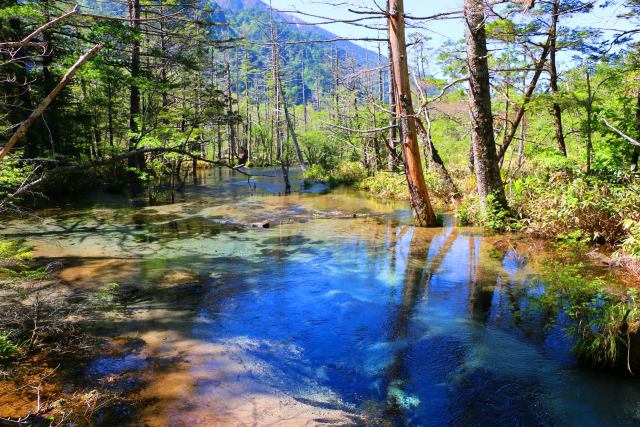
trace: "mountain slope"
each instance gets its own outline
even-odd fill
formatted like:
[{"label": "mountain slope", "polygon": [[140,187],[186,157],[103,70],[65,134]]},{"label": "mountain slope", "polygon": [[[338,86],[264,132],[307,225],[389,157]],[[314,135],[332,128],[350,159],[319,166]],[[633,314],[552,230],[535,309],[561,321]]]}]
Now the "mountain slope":
[{"label": "mountain slope", "polygon": [[[316,43],[286,44],[293,42],[302,42],[312,40],[332,40],[340,37],[326,30],[308,24],[294,16],[285,13],[274,11],[274,20],[276,24],[278,41],[282,43],[280,47],[282,65],[289,99],[296,103],[302,102],[303,89],[308,100],[316,96],[316,87],[325,92],[330,91],[334,80],[334,61],[337,52],[342,68],[357,69],[374,65],[378,62],[377,54],[350,41],[341,41],[333,43]],[[215,12],[215,19],[219,22],[228,22],[227,26],[220,27],[221,35],[241,38],[247,41],[249,65],[253,70],[270,70],[271,57],[268,44],[270,40],[269,21],[269,6],[261,0],[205,0]],[[302,67],[304,57],[304,82],[302,82]]]}]

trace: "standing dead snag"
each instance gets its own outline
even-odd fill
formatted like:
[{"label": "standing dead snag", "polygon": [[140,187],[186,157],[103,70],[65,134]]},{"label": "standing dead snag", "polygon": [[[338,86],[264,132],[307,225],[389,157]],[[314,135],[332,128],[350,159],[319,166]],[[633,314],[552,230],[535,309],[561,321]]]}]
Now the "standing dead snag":
[{"label": "standing dead snag", "polygon": [[436,226],[436,218],[430,200],[423,173],[415,121],[415,115],[412,102],[406,50],[403,0],[390,0],[388,9],[389,33],[396,90],[396,109],[401,122],[402,150],[405,173],[410,195],[410,199],[417,226]]},{"label": "standing dead snag", "polygon": [[478,192],[483,203],[488,196],[493,195],[502,208],[507,209],[508,205],[500,173],[499,163],[494,134],[491,99],[485,24],[485,5],[483,0],[465,0],[464,7],[465,35],[467,51],[467,61],[469,73],[469,104],[472,126],[471,130],[473,153]]},{"label": "standing dead snag", "polygon": [[25,121],[21,123],[17,130],[5,145],[0,152],[0,162],[4,158],[16,143],[22,138],[29,128],[46,109],[67,84],[81,66],[98,53],[102,48],[102,44],[97,44],[92,49],[82,56],[76,62],[65,74],[60,81],[47,97],[44,98],[44,99]]}]

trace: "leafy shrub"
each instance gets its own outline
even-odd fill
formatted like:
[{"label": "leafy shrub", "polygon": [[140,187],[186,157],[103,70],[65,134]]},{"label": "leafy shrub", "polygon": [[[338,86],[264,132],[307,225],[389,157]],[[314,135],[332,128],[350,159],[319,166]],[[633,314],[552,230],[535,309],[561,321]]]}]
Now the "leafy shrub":
[{"label": "leafy shrub", "polygon": [[401,173],[387,172],[379,172],[376,174],[366,178],[357,184],[356,188],[363,190],[365,190],[382,198],[398,199],[405,200],[409,198],[405,176]]},{"label": "leafy shrub", "polygon": [[503,208],[494,194],[490,194],[485,198],[484,209],[482,209],[481,220],[482,225],[492,230],[499,231],[511,231],[515,229],[516,225],[511,216],[508,210]]},{"label": "leafy shrub", "polygon": [[304,176],[306,181],[318,181],[326,183],[331,187],[335,187],[341,185],[348,185],[355,184],[363,180],[367,177],[367,170],[360,162],[345,162],[335,169],[328,172],[325,168],[318,164],[310,166]]},{"label": "leafy shrub", "polygon": [[635,258],[640,258],[640,220],[636,220],[628,218],[623,221],[623,227],[627,234],[623,241],[621,245],[621,251],[626,254],[630,255]]},{"label": "leafy shrub", "polygon": [[19,355],[20,351],[20,347],[11,340],[8,334],[0,334],[0,364],[4,364],[9,362],[15,359]]},{"label": "leafy shrub", "polygon": [[312,130],[301,133],[300,138],[303,152],[307,161],[312,167],[317,166],[325,170],[333,169],[337,165],[339,153],[337,144],[333,143],[328,136],[326,132],[320,131],[310,131]]},{"label": "leafy shrub", "polygon": [[431,195],[433,195],[433,198],[437,200],[447,200],[452,196],[449,192],[444,183],[438,174],[434,169],[427,169],[424,174],[425,181]]},{"label": "leafy shrub", "polygon": [[465,194],[457,208],[456,215],[461,225],[466,225],[475,224],[480,222],[480,216],[481,211],[479,205],[478,197],[474,194]]},{"label": "leafy shrub", "polygon": [[326,182],[330,179],[330,174],[321,165],[317,164],[312,164],[306,171],[304,175],[305,182],[310,181],[308,182],[317,181],[322,182]]},{"label": "leafy shrub", "polygon": [[333,179],[342,184],[353,184],[363,180],[367,177],[368,173],[366,169],[360,162],[349,161],[341,164],[337,169],[332,175]]},{"label": "leafy shrub", "polygon": [[578,230],[591,241],[617,243],[629,235],[622,226],[625,218],[637,218],[640,214],[640,186],[636,183],[612,183],[591,177],[582,176],[569,180],[547,180],[539,176],[531,176],[524,179],[516,180],[510,187],[510,204],[516,216],[527,231],[546,237],[554,238],[559,235],[568,235]]}]

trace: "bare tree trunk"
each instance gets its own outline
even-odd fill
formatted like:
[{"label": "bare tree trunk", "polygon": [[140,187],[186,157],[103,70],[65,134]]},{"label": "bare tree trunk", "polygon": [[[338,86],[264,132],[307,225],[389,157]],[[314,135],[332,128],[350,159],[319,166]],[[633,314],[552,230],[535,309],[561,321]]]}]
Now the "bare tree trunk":
[{"label": "bare tree trunk", "polygon": [[[141,107],[140,90],[136,81],[140,75],[140,41],[138,37],[140,29],[140,0],[128,0],[130,24],[133,27],[135,36],[131,46],[132,50],[130,66],[130,73],[132,81],[130,88],[130,96],[129,129],[131,133],[129,143],[129,151],[137,150],[139,126],[138,121],[141,120]],[[145,168],[145,159],[144,155],[129,157],[128,163],[129,167],[133,167],[141,169]]]},{"label": "bare tree trunk", "polygon": [[[290,116],[287,103],[281,86],[279,91],[284,112],[290,136],[291,136],[294,149],[302,170],[306,172],[307,166],[300,148],[297,138],[296,132],[293,125],[293,122]],[[280,77],[277,84],[282,85]]]},{"label": "bare tree trunk", "polygon": [[550,87],[554,98],[552,107],[556,137],[558,147],[562,154],[566,157],[567,153],[566,145],[563,131],[562,118],[562,111],[558,101],[559,92],[558,85],[558,77],[556,63],[557,39],[557,31],[559,12],[559,0],[554,0],[552,10],[552,22],[550,32],[549,66],[550,78]]},{"label": "bare tree trunk", "polygon": [[406,48],[403,0],[390,0],[388,12],[390,42],[393,61],[393,68],[395,72],[396,94],[396,103],[402,126],[403,141],[402,146],[403,158],[410,199],[417,226],[436,226],[436,217],[432,207],[424,178],[415,122],[415,115],[412,102]]},{"label": "bare tree trunk", "polygon": [[[638,89],[636,111],[636,122],[635,127],[637,140],[640,141],[640,79],[638,79],[639,86]],[[634,145],[634,149],[631,160],[632,165],[634,166],[636,171],[638,170],[638,164],[640,156],[640,147]]]},{"label": "bare tree trunk", "polygon": [[304,61],[305,57],[305,53],[303,49],[302,53],[301,70],[301,80],[302,94],[303,112],[303,116],[304,130],[306,133],[308,124],[307,105],[306,91],[305,80],[305,63]]},{"label": "bare tree trunk", "polygon": [[110,147],[114,147],[114,133],[113,110],[113,83],[110,78],[107,82],[107,109],[108,123],[109,141]]},{"label": "bare tree trunk", "polygon": [[429,113],[426,107],[423,114],[427,124],[426,128],[421,121],[416,120],[418,127],[418,132],[423,136],[425,151],[425,157],[428,156],[428,162],[436,171],[443,183],[447,191],[452,198],[457,199],[460,197],[460,192],[454,182],[436,148],[432,141],[431,132],[431,123]]},{"label": "bare tree trunk", "polygon": [[494,136],[488,62],[488,53],[486,43],[485,16],[485,6],[483,0],[465,0],[464,6],[465,26],[465,34],[469,75],[469,99],[472,128],[471,132],[474,156],[474,163],[477,182],[477,187],[480,198],[484,202],[489,195],[493,195],[497,201],[506,210],[508,206],[501,177]]},{"label": "bare tree trunk", "polygon": [[280,91],[281,87],[279,83],[280,75],[278,67],[279,65],[279,57],[275,25],[273,21],[273,10],[270,3],[269,5],[270,9],[270,33],[271,41],[272,67],[274,90],[274,113],[272,130],[274,128],[275,138],[275,158],[280,161],[283,153],[280,127],[280,112],[279,108],[280,96]]},{"label": "bare tree trunk", "polygon": [[525,143],[526,135],[526,115],[522,118],[522,123],[520,129],[520,139],[519,144],[516,170],[520,170],[524,160]]},{"label": "bare tree trunk", "polygon": [[335,49],[335,72],[334,76],[335,84],[334,90],[335,114],[335,119],[338,120],[340,119],[340,114],[339,93],[340,71],[339,64],[340,66],[339,57],[339,52],[337,46]]},{"label": "bare tree trunk", "polygon": [[[397,159],[396,144],[397,136],[396,103],[395,78],[393,68],[391,43],[389,43],[388,48],[389,62],[389,79],[388,83],[389,109],[390,113],[389,122],[390,129],[389,130],[388,143],[390,150],[388,157],[388,167],[390,171],[395,171],[397,168],[396,157]],[[387,7],[389,6],[389,2],[387,2]]]},{"label": "bare tree trunk", "polygon": [[593,105],[593,97],[591,83],[591,78],[589,70],[587,68],[586,73],[586,79],[588,96],[586,110],[587,108],[587,112],[586,135],[587,133],[586,148],[587,155],[586,164],[586,171],[588,174],[591,170],[592,154],[593,149],[592,144],[592,127]]},{"label": "bare tree trunk", "polygon": [[230,163],[232,162],[235,157],[235,131],[236,131],[234,122],[233,117],[233,99],[231,95],[231,81],[230,64],[228,56],[225,54],[224,58],[225,62],[226,84],[227,108],[227,114],[228,134],[229,138],[228,145],[228,159]]},{"label": "bare tree trunk", "polygon": [[216,127],[217,131],[217,157],[218,161],[222,161],[222,143],[221,128],[221,124],[222,123],[218,122]]}]

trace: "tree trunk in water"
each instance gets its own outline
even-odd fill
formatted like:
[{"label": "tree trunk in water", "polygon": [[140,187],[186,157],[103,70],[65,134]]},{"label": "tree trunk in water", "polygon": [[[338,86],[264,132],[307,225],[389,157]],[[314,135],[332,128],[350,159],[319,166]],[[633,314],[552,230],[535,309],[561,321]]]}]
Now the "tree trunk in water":
[{"label": "tree trunk in water", "polygon": [[[129,143],[129,151],[137,150],[139,126],[141,107],[140,90],[136,81],[140,74],[140,42],[138,36],[140,29],[140,0],[129,0],[129,12],[130,24],[134,30],[134,40],[132,41],[131,68],[130,72],[132,81],[130,88],[130,98],[129,127],[132,134]],[[145,159],[143,154],[138,156],[130,157],[128,163],[129,167],[133,167],[141,169],[145,168]]]},{"label": "tree trunk in water", "polygon": [[411,203],[417,226],[436,226],[436,217],[431,204],[424,178],[415,122],[415,115],[412,102],[408,69],[406,47],[403,0],[389,0],[389,32],[395,78],[397,110],[399,114],[402,126],[402,151],[406,177],[409,190]]},{"label": "tree trunk in water", "polygon": [[550,32],[549,70],[550,74],[550,87],[554,98],[553,103],[553,112],[555,132],[559,150],[566,158],[567,152],[563,130],[562,119],[562,113],[561,108],[558,102],[559,89],[558,88],[558,77],[556,63],[557,37],[557,33],[559,6],[559,0],[554,0],[552,11],[553,15],[552,20],[552,26]]},{"label": "tree trunk in water", "polygon": [[480,198],[484,202],[488,196],[493,195],[502,208],[507,210],[508,206],[501,177],[494,135],[487,53],[485,22],[485,8],[483,0],[465,0],[464,8],[465,24],[465,34],[469,75],[469,99],[472,128],[471,132],[474,157],[474,165],[477,181],[477,187]]}]

